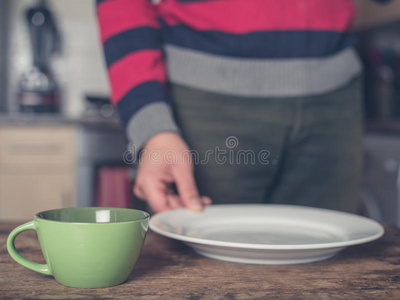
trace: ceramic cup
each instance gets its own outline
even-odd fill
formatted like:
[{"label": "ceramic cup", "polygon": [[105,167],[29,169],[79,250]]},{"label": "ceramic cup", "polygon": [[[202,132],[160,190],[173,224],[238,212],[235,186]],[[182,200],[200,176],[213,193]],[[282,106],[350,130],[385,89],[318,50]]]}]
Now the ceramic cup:
[{"label": "ceramic cup", "polygon": [[[14,229],[10,234],[7,241],[7,248],[12,258],[25,267],[43,274],[53,275],[58,282],[66,286],[91,288],[112,286],[120,284],[126,280],[133,269],[141,251],[148,228],[149,216],[146,212],[132,209],[112,208],[89,207],[87,208],[69,208],[44,211],[36,214],[33,221],[24,224]],[[28,260],[19,254],[15,248],[14,241],[18,234],[27,230],[36,230],[46,264],[39,264]]]}]

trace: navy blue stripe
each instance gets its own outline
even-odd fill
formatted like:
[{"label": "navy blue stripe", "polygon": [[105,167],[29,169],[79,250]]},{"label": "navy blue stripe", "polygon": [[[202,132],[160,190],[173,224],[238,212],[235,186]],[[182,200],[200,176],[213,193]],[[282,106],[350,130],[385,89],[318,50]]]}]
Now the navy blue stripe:
[{"label": "navy blue stripe", "polygon": [[206,52],[212,54],[235,57],[258,58],[296,58],[319,57],[329,55],[342,50],[353,44],[353,39],[351,35],[342,32],[322,31],[278,31],[256,32],[245,34],[229,34],[216,31],[195,31],[183,25],[172,26],[168,26],[163,23],[163,27],[165,42],[171,44],[182,47]]},{"label": "navy blue stripe", "polygon": [[116,61],[120,59],[126,55],[132,52],[145,49],[157,49],[161,50],[161,45],[160,32],[156,29],[149,27],[141,27],[129,30],[128,30],[113,36],[106,40],[104,44],[104,50],[106,58],[106,62],[108,67]]},{"label": "navy blue stripe", "polygon": [[[103,2],[109,1],[111,0],[96,0],[97,5],[98,5]],[[150,2],[152,1],[150,0],[146,0]]]},{"label": "navy blue stripe", "polygon": [[117,108],[122,122],[125,128],[131,117],[138,111],[145,106],[151,103],[158,102],[163,102],[170,103],[166,96],[164,84],[160,82],[156,81],[150,81],[139,85],[133,88],[117,103]]},{"label": "navy blue stripe", "polygon": [[102,2],[109,1],[107,0],[96,0],[96,4],[98,5],[102,3]]}]

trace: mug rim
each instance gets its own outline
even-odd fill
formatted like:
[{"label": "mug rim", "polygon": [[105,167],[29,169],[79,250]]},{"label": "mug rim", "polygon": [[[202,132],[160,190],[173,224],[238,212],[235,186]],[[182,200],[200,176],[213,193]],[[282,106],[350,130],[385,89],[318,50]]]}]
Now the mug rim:
[{"label": "mug rim", "polygon": [[[101,225],[120,224],[138,222],[145,220],[150,218],[150,214],[148,212],[141,210],[129,208],[106,207],[70,207],[68,208],[61,208],[46,210],[38,212],[34,215],[34,219],[46,222],[52,222],[68,224],[78,224],[97,225]],[[93,222],[71,221],[54,220],[50,219],[46,219],[40,216],[40,214],[57,211],[61,211],[62,210],[94,210],[92,211],[101,210],[134,211],[141,212],[145,215],[141,218],[135,219],[136,220],[125,221],[103,222]]]}]

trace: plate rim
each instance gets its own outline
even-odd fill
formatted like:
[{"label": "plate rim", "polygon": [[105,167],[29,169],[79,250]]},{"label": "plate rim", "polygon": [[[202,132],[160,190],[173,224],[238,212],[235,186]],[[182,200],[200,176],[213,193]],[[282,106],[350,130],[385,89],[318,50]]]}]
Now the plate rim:
[{"label": "plate rim", "polygon": [[253,207],[258,206],[280,208],[287,208],[317,211],[331,212],[337,214],[341,214],[367,222],[376,227],[377,233],[367,237],[336,242],[321,243],[313,244],[288,244],[257,244],[232,242],[213,240],[188,236],[170,232],[159,228],[154,223],[164,214],[169,214],[180,211],[194,212],[185,208],[166,211],[153,215],[150,220],[149,227],[151,230],[163,236],[187,243],[197,244],[218,247],[232,248],[250,250],[313,250],[335,248],[341,248],[370,242],[378,239],[384,235],[385,231],[383,226],[375,220],[362,216],[345,212],[338,211],[321,208],[294,205],[274,204],[221,204],[219,205],[211,205],[206,207],[208,210],[220,207]]}]

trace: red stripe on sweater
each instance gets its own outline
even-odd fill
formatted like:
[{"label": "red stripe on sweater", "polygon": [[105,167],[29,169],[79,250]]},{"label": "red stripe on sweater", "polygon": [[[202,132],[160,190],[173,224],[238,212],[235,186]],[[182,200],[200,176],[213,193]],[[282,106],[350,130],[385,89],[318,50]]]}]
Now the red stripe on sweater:
[{"label": "red stripe on sweater", "polygon": [[157,81],[166,82],[166,77],[162,53],[158,50],[141,50],[128,55],[118,61],[111,66],[108,71],[112,89],[112,99],[114,104],[118,103],[121,98],[131,89],[136,86],[147,81]]},{"label": "red stripe on sweater", "polygon": [[285,30],[313,30],[346,31],[349,27],[355,11],[354,6],[350,0],[243,0],[198,1],[183,3],[176,0],[166,0],[159,4],[159,13],[168,25],[184,24],[197,30],[215,30],[228,33],[239,34],[248,33],[254,31]]},{"label": "red stripe on sweater", "polygon": [[121,32],[134,28],[143,26],[147,26],[155,28],[159,28],[159,24],[157,20],[156,12],[154,7],[148,0],[119,0],[115,1],[107,1],[103,2],[98,5],[98,16],[100,27],[101,37],[102,43],[110,37]]}]

